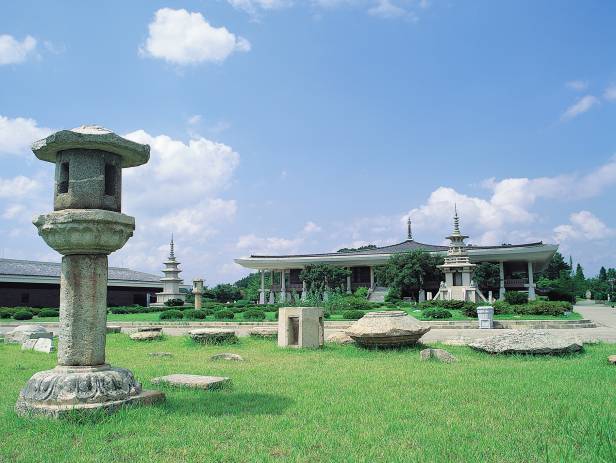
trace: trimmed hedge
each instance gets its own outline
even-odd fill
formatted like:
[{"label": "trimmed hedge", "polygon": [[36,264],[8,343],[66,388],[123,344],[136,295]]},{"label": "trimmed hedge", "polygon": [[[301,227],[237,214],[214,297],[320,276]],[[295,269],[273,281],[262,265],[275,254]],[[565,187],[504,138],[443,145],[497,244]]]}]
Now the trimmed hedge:
[{"label": "trimmed hedge", "polygon": [[445,309],[437,308],[429,308],[424,310],[423,309],[422,315],[427,318],[436,319],[443,319],[452,318],[452,314],[449,310]]},{"label": "trimmed hedge", "polygon": [[43,309],[38,313],[38,317],[58,317],[59,315],[59,310],[53,309]]},{"label": "trimmed hedge", "polygon": [[206,318],[207,314],[205,310],[201,310],[189,309],[182,312],[183,314],[183,318],[186,319],[198,319],[202,320]]},{"label": "trimmed hedge", "polygon": [[265,311],[253,309],[249,309],[244,312],[243,313],[243,318],[246,320],[264,320],[266,317]]},{"label": "trimmed hedge", "polygon": [[167,310],[160,313],[159,318],[161,320],[165,320],[182,319],[184,316],[183,312],[179,310],[173,309],[169,310]]},{"label": "trimmed hedge", "polygon": [[231,310],[230,310],[222,309],[224,310],[219,310],[214,313],[215,318],[219,320],[232,319],[234,319],[235,315]]},{"label": "trimmed hedge", "polygon": [[528,303],[528,295],[525,293],[517,291],[506,291],[504,297],[505,302],[511,305],[519,305]]},{"label": "trimmed hedge", "polygon": [[14,320],[29,320],[33,318],[33,313],[29,311],[24,310],[20,310],[13,315]]},{"label": "trimmed hedge", "polygon": [[365,312],[361,310],[346,310],[348,311],[344,311],[342,317],[346,320],[358,320],[362,318],[365,314]]}]

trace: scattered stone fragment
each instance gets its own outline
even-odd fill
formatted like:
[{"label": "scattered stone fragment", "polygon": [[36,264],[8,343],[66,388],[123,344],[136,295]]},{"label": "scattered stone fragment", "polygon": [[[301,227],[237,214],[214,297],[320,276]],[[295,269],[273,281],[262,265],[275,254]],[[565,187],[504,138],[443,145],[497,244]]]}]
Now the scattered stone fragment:
[{"label": "scattered stone fragment", "polygon": [[230,384],[230,378],[226,377],[205,376],[186,374],[172,374],[170,375],[154,378],[150,381],[154,384],[160,384],[181,387],[194,388],[208,390],[221,388]]},{"label": "scattered stone fragment", "polygon": [[152,326],[147,326],[145,327],[139,327],[137,328],[137,332],[162,332],[162,327]]},{"label": "scattered stone fragment", "polygon": [[260,327],[258,328],[253,328],[248,331],[249,336],[253,337],[262,338],[266,338],[270,339],[277,338],[278,332],[277,327]]},{"label": "scattered stone fragment", "polygon": [[442,349],[426,348],[428,349],[423,349],[420,353],[420,358],[423,362],[423,360],[435,359],[445,363],[452,363],[457,361],[457,358],[447,351]]},{"label": "scattered stone fragment", "polygon": [[211,329],[197,329],[189,332],[190,337],[195,341],[200,343],[207,344],[212,344],[235,343],[239,341],[233,330]]},{"label": "scattered stone fragment", "polygon": [[148,341],[157,340],[162,338],[162,333],[158,331],[146,331],[142,332],[137,332],[130,335],[130,339],[137,341]]},{"label": "scattered stone fragment", "polygon": [[147,354],[152,357],[173,357],[173,354],[169,352],[151,352]]},{"label": "scattered stone fragment", "polygon": [[210,360],[218,361],[219,360],[238,361],[242,361],[244,360],[240,355],[232,353],[220,353],[214,355],[210,357]]},{"label": "scattered stone fragment", "polygon": [[430,330],[430,328],[420,324],[417,320],[409,316],[403,311],[385,311],[383,312],[369,312],[362,318],[349,327],[346,332],[357,344],[366,347],[399,347],[413,345],[418,341],[421,336]]},{"label": "scattered stone fragment", "polygon": [[563,354],[581,351],[583,347],[579,341],[567,340],[556,336],[541,330],[517,330],[483,339],[476,340],[468,345],[475,350],[497,354],[521,354],[552,355]]},{"label": "scattered stone fragment", "polygon": [[114,333],[120,333],[121,331],[121,326],[113,326],[109,325],[108,327],[107,325],[107,334]]},{"label": "scattered stone fragment", "polygon": [[10,332],[5,335],[5,343],[23,343],[25,340],[30,339],[46,338],[53,339],[53,333],[49,331],[44,327],[40,325],[19,325]]},{"label": "scattered stone fragment", "polygon": [[616,366],[616,355],[610,355],[608,358],[608,362],[612,364],[615,364]]},{"label": "scattered stone fragment", "polygon": [[460,338],[458,339],[451,339],[443,341],[443,344],[451,346],[464,346],[468,345],[471,341],[470,339]]},{"label": "scattered stone fragment", "polygon": [[52,339],[46,338],[39,338],[35,339],[27,339],[22,343],[21,350],[32,350],[45,353],[50,353],[54,351],[54,348]]},{"label": "scattered stone fragment", "polygon": [[328,335],[326,341],[331,343],[340,344],[353,344],[355,341],[349,336],[343,332],[337,332],[332,334]]}]

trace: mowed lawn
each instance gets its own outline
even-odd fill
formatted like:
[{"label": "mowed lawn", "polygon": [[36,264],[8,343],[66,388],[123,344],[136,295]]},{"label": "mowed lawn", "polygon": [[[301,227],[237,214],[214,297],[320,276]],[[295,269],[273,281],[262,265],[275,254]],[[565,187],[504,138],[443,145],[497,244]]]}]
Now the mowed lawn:
[{"label": "mowed lawn", "polygon": [[[168,337],[158,342],[136,343],[123,334],[108,335],[108,362],[131,369],[146,388],[152,388],[150,378],[171,373],[186,373],[228,376],[234,381],[230,389],[212,392],[163,388],[168,395],[164,405],[128,409],[96,421],[61,421],[21,419],[12,410],[20,388],[35,371],[54,367],[55,356],[21,351],[19,345],[0,344],[0,462],[70,461],[75,462],[255,462],[264,461],[331,462],[616,462],[616,367],[609,365],[605,357],[616,352],[615,345],[600,344],[587,346],[584,353],[565,357],[497,357],[475,352],[466,347],[445,347],[460,359],[455,365],[419,361],[419,348],[396,351],[369,351],[350,346],[327,346],[322,350],[280,350],[273,341],[241,338],[240,344],[216,347],[195,345],[186,337]],[[242,354],[246,362],[209,361],[211,354],[224,351]],[[155,350],[173,352],[174,358],[155,358],[147,355]]]}]

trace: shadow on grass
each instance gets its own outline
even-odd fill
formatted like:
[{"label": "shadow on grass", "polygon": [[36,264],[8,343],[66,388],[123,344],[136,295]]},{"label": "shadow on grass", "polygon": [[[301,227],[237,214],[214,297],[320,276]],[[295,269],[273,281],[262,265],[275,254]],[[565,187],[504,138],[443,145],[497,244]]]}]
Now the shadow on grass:
[{"label": "shadow on grass", "polygon": [[164,406],[171,409],[170,413],[189,415],[224,416],[229,415],[279,415],[295,402],[289,397],[274,394],[252,393],[224,393],[210,393],[178,398],[173,398],[168,395]]}]

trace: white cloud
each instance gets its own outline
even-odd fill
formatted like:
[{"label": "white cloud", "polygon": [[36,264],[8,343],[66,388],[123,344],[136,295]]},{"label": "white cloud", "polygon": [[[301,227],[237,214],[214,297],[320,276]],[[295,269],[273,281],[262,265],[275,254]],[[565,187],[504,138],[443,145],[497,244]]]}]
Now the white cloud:
[{"label": "white cloud", "polygon": [[561,116],[561,120],[569,120],[574,118],[588,111],[593,107],[599,104],[599,100],[595,96],[591,95],[586,95],[581,97],[578,101],[566,109],[564,113]]},{"label": "white cloud", "polygon": [[570,214],[570,223],[561,225],[554,228],[555,240],[560,243],[569,240],[577,240],[581,239],[588,240],[599,240],[614,236],[615,231],[611,229],[602,221],[589,211],[584,210]]},{"label": "white cloud", "polygon": [[53,130],[45,127],[39,127],[34,119],[18,117],[13,119],[0,115],[0,154],[23,154],[28,153],[31,143],[45,137],[51,133]]},{"label": "white cloud", "polygon": [[587,81],[577,80],[573,80],[565,83],[566,87],[572,90],[579,91],[583,91],[587,89],[588,87],[588,83]]},{"label": "white cloud", "polygon": [[307,234],[315,233],[323,231],[321,227],[315,223],[311,221],[310,221],[305,224],[305,225],[303,229],[303,232]]},{"label": "white cloud", "polygon": [[378,0],[375,5],[368,9],[368,13],[373,16],[386,19],[398,18],[406,16],[410,14],[403,8],[399,6],[394,4],[391,0]]},{"label": "white cloud", "polygon": [[251,45],[247,40],[230,32],[224,27],[214,27],[207,22],[201,13],[188,11],[184,9],[175,10],[168,8],[162,8],[157,11],[153,21],[149,25],[149,35],[146,41],[145,47],[140,50],[143,54],[156,58],[160,58],[175,64],[184,65],[206,62],[222,62],[230,55],[237,51],[250,51]]},{"label": "white cloud", "polygon": [[14,178],[4,179],[0,178],[0,198],[11,198],[27,196],[40,188],[40,184],[37,180],[20,175]]},{"label": "white cloud", "polygon": [[259,237],[254,234],[250,234],[240,236],[236,244],[237,249],[249,251],[254,254],[266,255],[287,254],[297,253],[304,241],[302,238],[289,239],[277,237]]},{"label": "white cloud", "polygon": [[190,116],[187,121],[189,125],[195,125],[200,123],[202,119],[202,116],[198,114],[195,115],[191,116]]},{"label": "white cloud", "polygon": [[603,96],[605,100],[612,102],[616,102],[616,84],[607,87],[604,92]]},{"label": "white cloud", "polygon": [[170,212],[155,220],[155,225],[162,230],[182,230],[182,233],[190,236],[199,235],[200,240],[207,238],[218,232],[215,227],[218,222],[231,219],[235,216],[237,209],[236,200],[225,200],[218,198],[203,201],[193,206]]},{"label": "white cloud", "polygon": [[25,211],[25,207],[21,204],[13,204],[6,208],[2,215],[2,218],[10,220],[15,218],[19,215],[23,215]]},{"label": "white cloud", "polygon": [[11,35],[4,34],[0,36],[0,65],[15,64],[21,63],[27,60],[27,58],[34,54],[37,42],[33,37],[29,35],[25,37],[23,41],[20,42]]},{"label": "white cloud", "polygon": [[247,13],[254,18],[258,17],[261,10],[276,10],[289,7],[293,4],[292,0],[227,0],[229,4],[236,9]]}]

